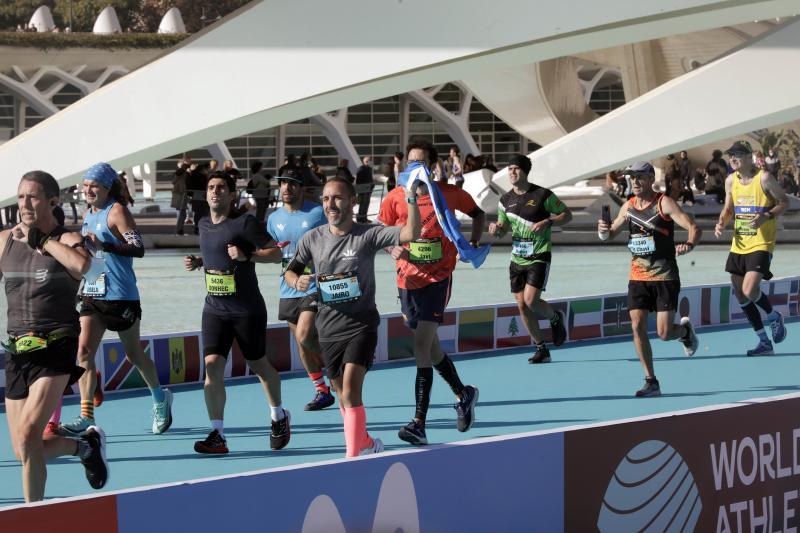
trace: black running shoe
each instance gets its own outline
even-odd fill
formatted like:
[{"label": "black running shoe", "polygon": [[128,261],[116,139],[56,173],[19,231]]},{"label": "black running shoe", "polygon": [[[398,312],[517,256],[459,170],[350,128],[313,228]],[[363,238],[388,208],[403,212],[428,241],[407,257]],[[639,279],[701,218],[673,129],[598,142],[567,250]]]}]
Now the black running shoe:
[{"label": "black running shoe", "polygon": [[86,477],[91,487],[95,489],[100,489],[105,486],[109,477],[109,468],[106,456],[106,436],[101,428],[93,425],[89,427],[81,438],[86,444],[81,455],[80,460],[84,467]]},{"label": "black running shoe", "polygon": [[424,425],[419,423],[416,419],[414,419],[398,431],[398,436],[400,439],[413,445],[424,445],[428,443]]},{"label": "black running shoe", "polygon": [[457,428],[459,432],[467,432],[472,426],[475,419],[475,406],[478,400],[479,392],[477,388],[468,384],[464,389],[459,400],[454,406],[457,413]]},{"label": "black running shoe", "polygon": [[636,392],[635,397],[652,397],[661,395],[660,386],[659,381],[655,378],[646,378],[645,384],[641,389]]},{"label": "black running shoe", "polygon": [[284,409],[285,417],[278,421],[272,421],[271,425],[270,444],[270,448],[273,450],[279,450],[285,447],[289,442],[291,434],[290,423],[290,412]]},{"label": "black running shoe", "polygon": [[207,454],[227,454],[229,451],[226,440],[219,432],[218,430],[214,429],[209,434],[205,440],[201,441],[196,441],[194,444],[194,451],[198,453]]},{"label": "black running shoe", "polygon": [[565,324],[565,317],[563,311],[556,310],[553,319],[550,320],[553,339],[553,344],[557,347],[562,345],[565,342],[567,335]]},{"label": "black running shoe", "polygon": [[551,358],[549,350],[545,344],[541,344],[536,346],[536,353],[527,360],[531,364],[536,364],[547,363],[551,362]]},{"label": "black running shoe", "polygon": [[334,404],[335,400],[334,396],[329,392],[318,391],[312,401],[306,404],[304,408],[305,411],[315,411],[324,409]]}]

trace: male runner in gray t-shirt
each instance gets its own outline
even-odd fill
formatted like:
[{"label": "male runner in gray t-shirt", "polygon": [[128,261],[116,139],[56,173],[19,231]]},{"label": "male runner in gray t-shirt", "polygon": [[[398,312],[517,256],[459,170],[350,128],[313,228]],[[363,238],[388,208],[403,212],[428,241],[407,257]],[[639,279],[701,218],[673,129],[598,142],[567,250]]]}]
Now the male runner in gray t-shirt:
[{"label": "male runner in gray t-shirt", "polygon": [[[416,202],[416,186],[406,192],[406,199],[409,204],[407,223],[402,227],[388,227],[353,223],[353,212],[357,197],[353,185],[342,178],[334,178],[326,182],[323,192],[323,207],[328,223],[306,233],[299,243],[294,257],[285,274],[285,283],[299,291],[306,291],[312,276],[316,276],[318,287],[318,308],[316,323],[328,375],[340,399],[340,408],[343,416],[347,457],[380,452],[384,448],[380,439],[372,439],[366,431],[366,415],[362,400],[362,388],[365,375],[372,363],[377,342],[377,330],[380,319],[375,302],[374,257],[378,250],[418,239],[420,234],[419,211]],[[313,264],[317,274],[301,275],[307,264]]]}]

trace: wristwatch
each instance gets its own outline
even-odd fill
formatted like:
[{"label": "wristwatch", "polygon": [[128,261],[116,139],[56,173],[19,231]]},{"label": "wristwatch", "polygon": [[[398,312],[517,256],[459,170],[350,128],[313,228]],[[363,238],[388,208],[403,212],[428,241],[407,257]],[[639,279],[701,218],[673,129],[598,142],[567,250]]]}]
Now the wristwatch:
[{"label": "wristwatch", "polygon": [[764,216],[769,219],[774,219],[774,215],[771,211],[767,211],[763,213],[763,217]]},{"label": "wristwatch", "polygon": [[417,202],[417,200],[416,196],[406,196],[406,202],[409,204],[416,204]]}]

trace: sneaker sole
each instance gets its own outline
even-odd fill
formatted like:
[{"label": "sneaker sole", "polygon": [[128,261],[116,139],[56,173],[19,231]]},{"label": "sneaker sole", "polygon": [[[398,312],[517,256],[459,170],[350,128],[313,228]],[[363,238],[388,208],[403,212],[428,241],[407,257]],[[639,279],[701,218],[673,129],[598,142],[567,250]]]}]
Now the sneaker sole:
[{"label": "sneaker sole", "polygon": [[416,446],[419,445],[427,445],[428,443],[427,438],[420,438],[413,434],[408,432],[405,432],[401,429],[398,433],[398,438],[408,443]]},{"label": "sneaker sole", "polygon": [[106,436],[104,432],[100,427],[92,425],[87,428],[86,433],[90,430],[94,430],[94,432],[98,434],[101,443],[100,448],[100,453],[103,464],[106,471],[106,475],[103,484],[99,487],[92,487],[96,490],[102,489],[108,482],[110,478],[110,471],[109,464],[107,460],[106,451]]},{"label": "sneaker sole", "polygon": [[528,359],[529,364],[539,364],[548,363],[552,361],[551,356],[548,356],[544,358],[539,360],[535,360],[532,358]]},{"label": "sneaker sole", "polygon": [[636,393],[635,397],[639,398],[654,397],[661,396],[661,391],[656,391],[658,392],[651,392],[643,394]]},{"label": "sneaker sole", "polygon": [[154,434],[162,434],[166,432],[171,426],[173,421],[172,413],[173,397],[172,392],[165,388],[165,397],[167,397],[169,406],[168,409],[168,419],[166,423],[163,428],[153,427],[151,432]]},{"label": "sneaker sole", "polygon": [[291,416],[289,411],[284,409],[285,414],[287,419],[287,428],[286,441],[282,443],[278,443],[273,446],[272,435],[270,435],[270,449],[274,451],[280,450],[286,447],[290,441],[291,435]]},{"label": "sneaker sole", "polygon": [[747,352],[747,356],[750,357],[754,357],[768,355],[774,355],[774,350],[771,350],[767,351],[755,353],[751,353],[750,351]]},{"label": "sneaker sole", "polygon": [[682,341],[684,347],[684,351],[686,356],[691,357],[695,354],[699,345],[699,340],[697,336],[693,326],[688,318],[689,317],[683,317],[680,322],[681,325],[688,325],[690,331],[690,335],[688,340],[689,344],[688,346]]},{"label": "sneaker sole", "polygon": [[473,387],[475,391],[475,394],[468,410],[472,412],[472,415],[470,423],[466,428],[462,430],[457,428],[459,432],[465,432],[469,431],[474,424],[476,420],[475,409],[479,396],[479,390],[477,387]]},{"label": "sneaker sole", "polygon": [[558,339],[558,343],[556,340],[555,334],[553,331],[553,344],[557,347],[562,345],[566,341],[567,333],[566,329],[565,322],[566,317],[562,311],[557,310],[556,313],[560,315],[561,321],[560,319],[561,326],[563,333],[562,337]]},{"label": "sneaker sole", "polygon": [[[88,430],[88,427],[82,431],[76,432],[66,428],[60,425],[56,431],[56,434],[60,436],[69,437],[79,438],[85,435]],[[88,426],[91,427],[93,426]]]},{"label": "sneaker sole", "polygon": [[331,406],[335,403],[335,398],[332,397],[331,401],[328,403],[318,405],[311,402],[305,405],[304,410],[307,411],[319,411]]},{"label": "sneaker sole", "polygon": [[230,452],[227,448],[222,449],[215,449],[207,448],[195,442],[194,448],[194,452],[202,454],[210,454],[214,455],[219,454],[226,454]]}]

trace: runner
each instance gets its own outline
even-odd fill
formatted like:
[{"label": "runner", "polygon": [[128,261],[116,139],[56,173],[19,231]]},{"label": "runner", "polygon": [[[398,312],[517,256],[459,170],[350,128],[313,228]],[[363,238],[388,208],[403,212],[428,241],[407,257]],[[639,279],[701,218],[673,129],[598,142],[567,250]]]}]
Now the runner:
[{"label": "runner", "polygon": [[[365,375],[372,364],[378,337],[377,330],[380,320],[375,301],[374,257],[378,250],[418,239],[420,232],[419,212],[413,187],[405,193],[410,206],[407,223],[402,228],[353,223],[353,210],[356,203],[355,188],[348,180],[336,177],[327,181],[323,190],[323,208],[329,224],[311,230],[303,236],[285,275],[286,284],[301,292],[308,291],[313,277],[317,279],[319,286],[316,322],[328,375],[339,397],[344,426],[347,457],[383,451],[383,444],[380,439],[370,437],[366,429],[366,414],[362,400],[362,389]],[[314,264],[317,274],[304,274],[307,265]]]},{"label": "runner", "polygon": [[53,215],[53,208],[58,202],[59,186],[51,175],[41,171],[31,171],[22,176],[18,190],[18,207],[22,222],[10,230],[0,232],[0,275],[6,275],[5,291],[8,305],[7,328],[9,337],[5,349],[5,407],[12,446],[16,457],[21,461],[23,494],[26,503],[44,499],[46,476],[46,461],[65,455],[78,455],[85,468],[87,480],[94,489],[101,489],[107,482],[109,471],[105,455],[105,434],[98,426],[90,426],[78,441],[54,435],[43,438],[42,434],[49,417],[59,402],[65,387],[77,381],[84,370],[74,364],[78,345],[79,323],[74,301],[81,276],[89,269],[90,257],[83,247],[81,234],[68,231],[57,223]]},{"label": "runner", "polygon": [[153,400],[151,432],[158,434],[165,433],[172,423],[172,392],[161,387],[154,362],[143,352],[140,337],[141,306],[133,265],[133,257],[141,258],[144,254],[143,242],[132,215],[126,206],[116,171],[108,163],[96,163],[86,173],[82,184],[88,207],[81,230],[87,247],[93,255],[91,269],[84,276],[80,314],[81,330],[78,349],[78,363],[86,370],[79,382],[81,399],[80,415],[71,422],[61,424],[58,429],[59,434],[70,436],[82,435],[95,422],[93,396],[98,385],[95,362],[96,353],[106,330],[118,332],[127,360],[137,368],[149,389]]},{"label": "runner", "polygon": [[[442,321],[451,292],[452,276],[457,260],[457,249],[446,237],[437,219],[427,187],[421,184],[417,187],[418,203],[422,225],[420,238],[401,246],[392,247],[389,252],[397,262],[399,296],[403,315],[407,325],[414,331],[414,354],[417,366],[415,384],[416,411],[412,420],[397,433],[400,439],[415,445],[427,444],[425,423],[431,395],[434,366],[456,396],[457,429],[462,432],[469,431],[474,421],[474,411],[480,391],[474,386],[464,386],[451,359],[442,351],[437,330]],[[460,211],[473,218],[471,244],[476,247],[481,237],[486,217],[469,194],[459,187],[442,182],[436,182],[449,209]],[[387,195],[380,208],[379,221],[388,226],[404,225],[409,217],[404,189],[396,188]],[[438,154],[430,142],[417,140],[407,146],[407,162],[420,161],[428,168],[438,160]]]},{"label": "runner", "polygon": [[[645,386],[635,393],[636,397],[660,396],[660,385],[654,373],[652,350],[648,337],[648,313],[655,311],[658,337],[664,340],[680,339],[687,357],[694,355],[699,343],[689,317],[682,317],[679,324],[673,323],[680,290],[680,281],[676,255],[683,255],[691,252],[699,241],[702,232],[673,199],[653,190],[655,171],[650,163],[641,161],[628,166],[624,173],[631,178],[634,196],[622,206],[617,217],[610,225],[602,220],[598,221],[598,237],[605,242],[617,235],[626,223],[629,231],[628,247],[632,254],[627,302],[633,334],[634,345],[645,372]],[[674,245],[674,227],[675,223],[689,232],[687,243]]]},{"label": "runner", "polygon": [[551,229],[553,225],[565,225],[573,218],[571,212],[552,191],[529,182],[528,177],[532,167],[530,159],[523,155],[514,155],[509,159],[508,174],[513,189],[501,197],[498,208],[498,222],[489,224],[488,232],[500,238],[510,230],[512,234],[512,248],[511,263],[509,268],[511,289],[520,312],[521,319],[525,325],[536,347],[536,351],[527,361],[532,364],[547,363],[552,360],[540,328],[538,316],[550,320],[554,346],[560,346],[567,339],[563,311],[555,311],[540,295],[545,291],[551,263]]},{"label": "runner", "polygon": [[[296,339],[298,351],[301,361],[316,389],[316,395],[305,407],[306,412],[324,409],[334,404],[335,399],[325,381],[318,337],[314,321],[317,309],[317,288],[313,279],[308,291],[300,292],[287,285],[286,280],[282,278],[280,289],[279,320],[286,320],[292,333]],[[304,200],[304,180],[296,170],[288,169],[278,180],[283,208],[274,211],[267,220],[267,231],[276,242],[288,242],[282,249],[283,256],[282,267],[286,268],[294,255],[298,242],[307,231],[327,223],[322,208],[319,204]],[[310,267],[306,273],[313,271]]]},{"label": "runner", "polygon": [[728,176],[725,183],[726,197],[725,204],[715,228],[715,236],[719,238],[728,222],[733,218],[734,222],[732,246],[724,269],[731,275],[735,296],[759,339],[758,346],[747,351],[748,356],[773,354],[773,346],[764,329],[764,325],[758,308],[764,309],[772,334],[772,341],[779,344],[786,338],[783,315],[773,308],[767,296],[761,292],[760,281],[771,279],[770,265],[776,242],[776,219],[788,206],[788,199],[783,189],[769,172],[755,168],[750,145],[747,141],[737,141],[727,151],[733,173]]},{"label": "runner", "polygon": [[279,375],[266,356],[267,310],[258,286],[254,262],[278,262],[281,251],[276,247],[268,245],[271,241],[262,224],[251,214],[239,214],[233,209],[236,193],[234,178],[222,172],[215,172],[208,178],[207,197],[210,213],[199,221],[201,257],[189,256],[184,257],[184,267],[190,271],[203,268],[207,294],[202,315],[202,334],[206,376],[204,388],[206,405],[212,429],[207,438],[194,444],[195,452],[207,454],[227,454],[228,450],[223,421],[226,398],[224,378],[227,357],[235,338],[248,365],[257,376],[265,390],[270,407],[271,426],[270,449],[279,450],[286,446],[290,439],[290,412],[281,407],[281,385]]}]

